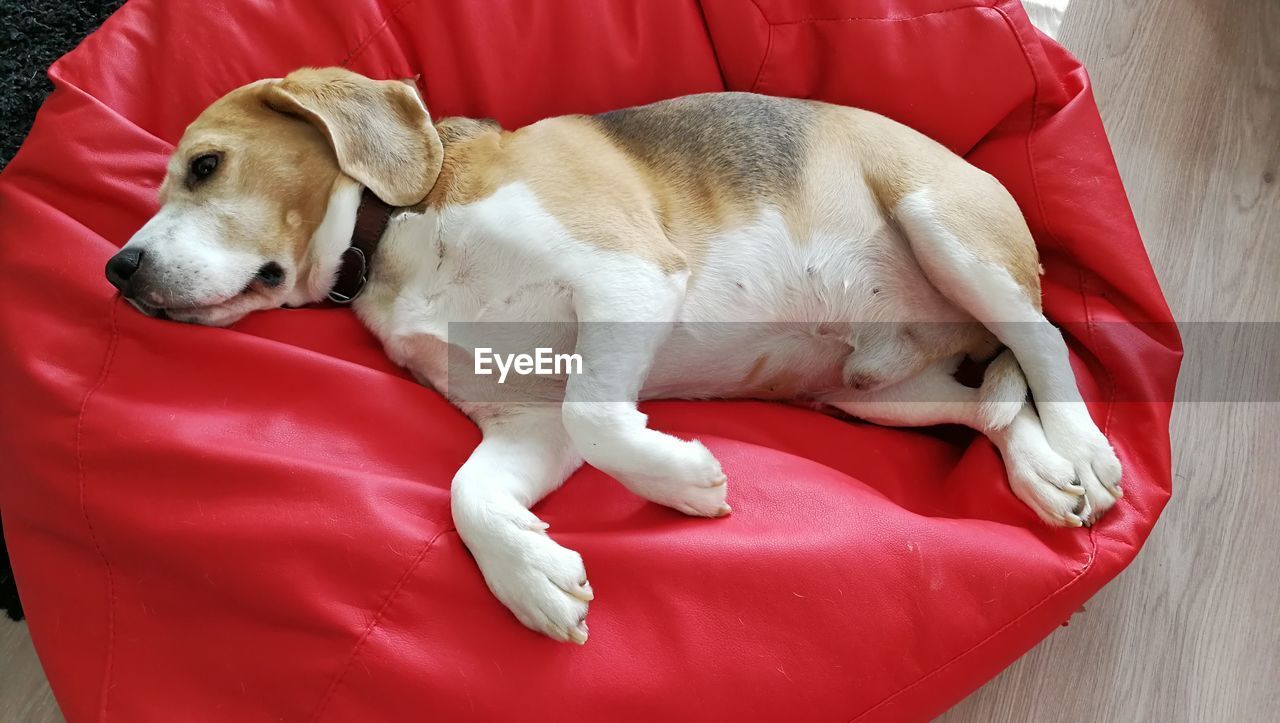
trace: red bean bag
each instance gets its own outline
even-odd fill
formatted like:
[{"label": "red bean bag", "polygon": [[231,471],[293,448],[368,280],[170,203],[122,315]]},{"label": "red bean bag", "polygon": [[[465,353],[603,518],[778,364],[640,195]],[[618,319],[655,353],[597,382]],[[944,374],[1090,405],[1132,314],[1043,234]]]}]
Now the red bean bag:
[{"label": "red bean bag", "polygon": [[[21,152],[0,178],[0,262],[7,290],[0,311],[1,510],[33,637],[57,699],[70,721],[327,720],[901,720],[933,716],[983,683],[1063,622],[1134,557],[1171,493],[1167,423],[1181,348],[1132,219],[1082,67],[1060,47],[1035,32],[1015,0],[563,0],[312,0],[283,3],[134,0],[50,71],[56,86]],[[114,297],[102,264],[154,210],[165,159],[189,119],[232,87],[306,65],[345,65],[375,78],[416,76],[433,113],[494,117],[510,128],[551,115],[603,110],[723,88],[815,98],[877,110],[930,134],[1000,178],[1019,200],[1043,253],[1046,312],[1065,330],[1086,399],[1126,465],[1125,498],[1093,529],[1047,529],[1010,491],[993,445],[968,431],[888,429],[782,405],[752,402],[664,402],[645,405],[655,427],[703,440],[725,465],[735,515],[721,520],[692,519],[637,498],[589,467],[538,508],[557,540],[583,554],[597,595],[586,647],[555,643],[522,627],[490,594],[450,523],[448,482],[479,439],[475,427],[442,399],[395,368],[347,309],[262,312],[224,330],[147,319]]]}]

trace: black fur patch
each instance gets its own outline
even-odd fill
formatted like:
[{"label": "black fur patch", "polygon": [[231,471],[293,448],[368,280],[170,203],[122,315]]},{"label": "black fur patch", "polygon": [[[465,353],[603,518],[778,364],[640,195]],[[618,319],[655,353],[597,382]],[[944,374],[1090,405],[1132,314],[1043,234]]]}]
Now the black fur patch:
[{"label": "black fur patch", "polygon": [[798,100],[735,92],[693,95],[593,116],[607,137],[644,164],[693,191],[710,182],[725,185],[735,193],[762,196],[797,187],[806,156],[805,133],[815,111],[809,104]]}]

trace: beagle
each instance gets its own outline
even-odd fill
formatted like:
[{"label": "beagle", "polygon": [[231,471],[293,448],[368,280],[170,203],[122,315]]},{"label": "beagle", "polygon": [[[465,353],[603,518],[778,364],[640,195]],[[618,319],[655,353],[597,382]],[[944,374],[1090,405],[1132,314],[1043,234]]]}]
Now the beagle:
[{"label": "beagle", "polygon": [[[923,135],[870,111],[738,92],[694,95],[597,115],[556,116],[510,132],[492,122],[450,117],[434,124],[414,85],[330,68],[303,70],[236,89],[207,108],[184,132],[159,191],[160,209],[107,264],[106,277],[141,313],[221,327],[257,310],[332,300],[349,304],[394,361],[446,396],[481,427],[484,439],[454,477],[450,499],[456,527],[494,593],[526,626],[559,640],[585,643],[591,590],[580,555],[557,544],[530,508],[587,461],[637,494],[692,516],[728,515],[726,475],[706,446],[648,428],[637,399],[739,397],[806,401],[885,425],[965,424],[986,435],[1000,449],[1013,492],[1049,525],[1090,525],[1120,498],[1121,464],[1081,401],[1062,335],[1041,313],[1038,252],[1017,204],[999,182]],[[579,366],[542,375],[485,375],[479,353],[573,352]],[[978,389],[957,382],[953,372],[964,357],[990,361]]]}]

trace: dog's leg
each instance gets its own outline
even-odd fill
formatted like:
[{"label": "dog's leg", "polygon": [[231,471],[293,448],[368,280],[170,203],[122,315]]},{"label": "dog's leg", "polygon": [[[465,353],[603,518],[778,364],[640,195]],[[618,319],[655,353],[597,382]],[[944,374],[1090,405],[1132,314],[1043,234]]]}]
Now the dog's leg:
[{"label": "dog's leg", "polygon": [[1050,444],[1034,407],[1026,403],[1008,427],[988,433],[1000,449],[1014,494],[1049,524],[1070,526],[1091,525],[1115,504],[1117,498],[1097,482],[1081,482],[1072,463],[1057,453]]},{"label": "dog's leg", "polygon": [[994,425],[981,418],[982,400],[978,390],[964,386],[954,379],[953,374],[960,361],[959,357],[934,363],[907,379],[873,390],[860,390],[855,387],[843,390],[826,401],[841,410],[865,420],[888,426],[929,426],[943,424],[958,424],[984,431]]},{"label": "dog's leg", "polygon": [[977,257],[962,240],[965,234],[1001,234],[1010,248],[1032,243],[1011,198],[989,208],[969,208],[953,204],[941,210],[928,189],[905,196],[894,211],[918,260],[933,284],[946,296],[988,327],[1003,344],[1013,351],[1028,380],[1044,432],[1052,449],[1072,463],[1077,477],[1087,490],[1102,486],[1114,497],[1120,497],[1121,464],[1107,440],[1092,420],[1077,386],[1062,333],[1048,321],[1006,268]]},{"label": "dog's leg", "polygon": [[1027,388],[1008,351],[991,364],[981,389],[961,385],[953,376],[958,359],[936,363],[912,378],[875,391],[846,390],[825,401],[854,416],[888,426],[928,426],[940,424],[961,424],[982,432],[998,445],[1014,494],[1048,523],[1059,526],[1078,526],[1091,523],[1115,502],[1102,486],[1090,487],[1077,482],[1073,466],[1050,446],[1033,406],[1024,401]]},{"label": "dog's leg", "polygon": [[913,375],[929,362],[917,346],[909,341],[905,332],[909,325],[878,322],[864,325],[854,325],[854,331],[847,340],[852,350],[844,362],[842,374],[845,385],[860,390],[871,390],[886,387]]},{"label": "dog's leg", "polygon": [[484,438],[453,479],[451,501],[456,530],[476,560],[491,591],[527,626],[558,640],[584,643],[588,634],[585,618],[592,594],[580,555],[557,544],[546,534],[547,526],[528,509],[557,487],[582,463],[560,421],[558,408],[518,408],[480,421]]},{"label": "dog's leg", "polygon": [[687,273],[668,275],[648,266],[628,269],[626,274],[612,274],[574,287],[574,303],[579,323],[576,351],[583,359],[582,373],[568,377],[563,414],[564,423],[579,452],[591,464],[613,476],[639,496],[695,516],[727,515],[725,477],[713,455],[698,441],[687,441],[647,428],[645,415],[636,409],[636,401],[657,351],[668,336],[684,295]]}]

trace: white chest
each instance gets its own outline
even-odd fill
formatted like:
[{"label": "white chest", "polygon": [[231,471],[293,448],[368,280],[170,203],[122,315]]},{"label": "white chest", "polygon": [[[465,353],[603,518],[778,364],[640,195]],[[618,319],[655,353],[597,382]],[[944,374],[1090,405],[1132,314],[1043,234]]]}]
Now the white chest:
[{"label": "white chest", "polygon": [[356,303],[356,311],[382,342],[390,358],[411,371],[419,380],[449,395],[450,383],[465,375],[471,382],[470,351],[482,345],[498,349],[573,344],[560,337],[572,331],[573,316],[570,290],[557,263],[557,246],[565,243],[565,231],[522,188],[503,189],[486,200],[437,212],[400,215],[388,227],[368,290]]}]

